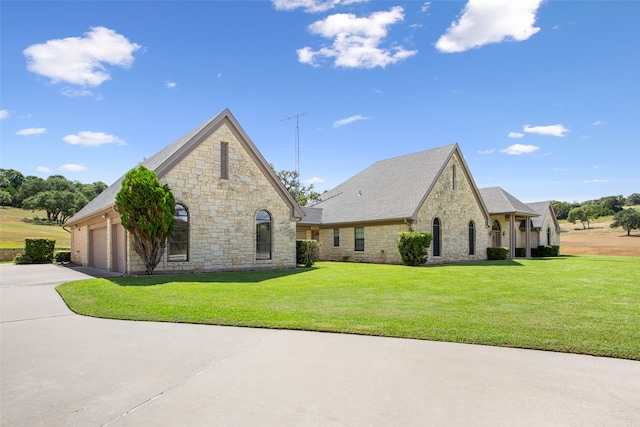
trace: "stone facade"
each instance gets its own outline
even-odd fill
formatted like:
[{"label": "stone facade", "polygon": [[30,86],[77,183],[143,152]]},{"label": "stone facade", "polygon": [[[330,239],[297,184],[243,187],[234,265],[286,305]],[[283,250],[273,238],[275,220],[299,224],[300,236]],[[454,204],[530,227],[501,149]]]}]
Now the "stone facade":
[{"label": "stone facade", "polygon": [[[428,264],[487,260],[486,249],[489,245],[489,227],[473,184],[457,154],[452,156],[433,186],[426,199],[420,208],[415,222],[389,222],[358,224],[351,226],[338,225],[334,227],[328,226],[305,228],[306,234],[300,233],[298,238],[316,239],[319,243],[319,255],[321,260],[331,260],[338,261],[346,259],[350,261],[361,262],[400,264],[401,260],[397,247],[397,234],[403,231],[427,231],[433,233],[433,219],[439,218],[441,226],[441,256],[433,257],[433,243],[429,249]],[[361,226],[364,230],[364,251],[355,251],[355,228]],[[474,245],[474,254],[469,254],[469,223],[473,221],[475,238]],[[339,228],[339,246],[334,246],[334,228]]]}]

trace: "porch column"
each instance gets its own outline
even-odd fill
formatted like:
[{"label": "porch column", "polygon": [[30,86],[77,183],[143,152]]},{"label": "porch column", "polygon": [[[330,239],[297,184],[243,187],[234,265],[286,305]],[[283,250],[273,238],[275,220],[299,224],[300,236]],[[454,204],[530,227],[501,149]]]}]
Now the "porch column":
[{"label": "porch column", "polygon": [[515,215],[511,214],[509,218],[509,258],[515,258],[516,235],[515,232]]},{"label": "porch column", "polygon": [[529,218],[525,218],[526,224],[526,257],[527,259],[531,258],[531,244],[530,246],[531,238],[531,219]]},{"label": "porch column", "polygon": [[113,262],[112,251],[113,247],[112,230],[112,219],[109,215],[106,222],[107,228],[107,265],[107,271],[113,271]]}]

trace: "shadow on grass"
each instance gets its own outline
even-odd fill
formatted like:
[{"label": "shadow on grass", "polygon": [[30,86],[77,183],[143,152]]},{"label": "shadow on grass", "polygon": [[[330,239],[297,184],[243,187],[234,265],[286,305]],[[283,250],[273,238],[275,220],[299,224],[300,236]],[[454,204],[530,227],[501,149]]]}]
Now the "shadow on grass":
[{"label": "shadow on grass", "polygon": [[224,272],[167,274],[146,276],[110,277],[105,279],[119,286],[155,286],[178,282],[207,283],[257,283],[273,279],[304,273],[314,268],[298,268],[296,269],[270,270],[265,270]]}]

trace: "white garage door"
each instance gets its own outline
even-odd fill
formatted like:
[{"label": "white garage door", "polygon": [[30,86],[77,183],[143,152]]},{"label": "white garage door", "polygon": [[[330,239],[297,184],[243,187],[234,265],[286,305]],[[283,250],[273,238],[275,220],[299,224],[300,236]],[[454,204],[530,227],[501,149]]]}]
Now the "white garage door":
[{"label": "white garage door", "polygon": [[107,269],[107,227],[96,229],[90,231],[90,245],[91,250],[90,255],[90,266]]}]

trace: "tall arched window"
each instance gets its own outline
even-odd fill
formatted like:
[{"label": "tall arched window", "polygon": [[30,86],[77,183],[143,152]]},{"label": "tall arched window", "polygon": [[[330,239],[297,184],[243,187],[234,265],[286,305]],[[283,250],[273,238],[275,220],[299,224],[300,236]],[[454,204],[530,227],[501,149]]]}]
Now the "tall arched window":
[{"label": "tall arched window", "polygon": [[266,210],[259,210],[256,215],[256,260],[266,260],[271,259],[271,251],[272,247],[271,243],[272,239],[271,232],[271,216]]},{"label": "tall arched window", "polygon": [[551,229],[552,228],[548,227],[547,232],[547,245],[551,245]]},{"label": "tall arched window", "polygon": [[433,257],[437,257],[441,256],[441,243],[442,245],[441,237],[441,232],[440,221],[438,218],[434,218],[432,227],[432,231],[433,237],[432,235],[433,245]]},{"label": "tall arched window", "polygon": [[475,229],[475,225],[473,221],[470,221],[468,225],[469,245],[469,255],[475,255],[475,240],[476,236]]},{"label": "tall arched window", "polygon": [[174,229],[173,233],[168,240],[168,261],[172,262],[187,261],[188,259],[189,233],[189,215],[187,209],[181,204],[175,204],[174,221]]}]

